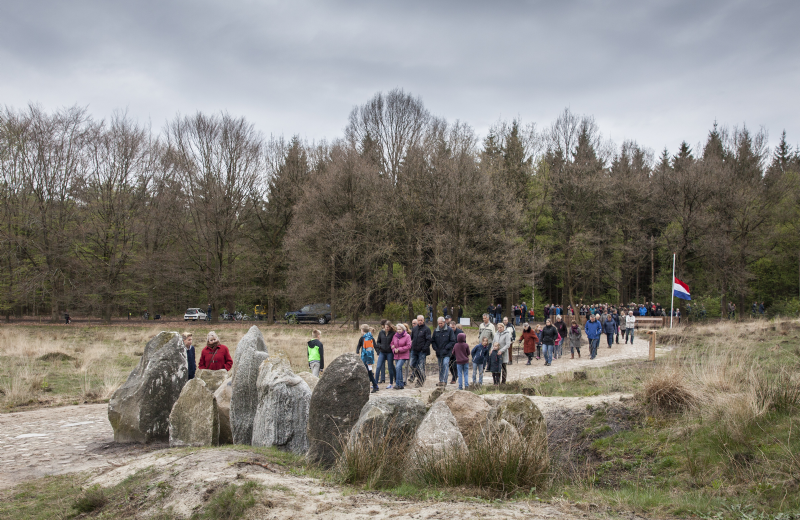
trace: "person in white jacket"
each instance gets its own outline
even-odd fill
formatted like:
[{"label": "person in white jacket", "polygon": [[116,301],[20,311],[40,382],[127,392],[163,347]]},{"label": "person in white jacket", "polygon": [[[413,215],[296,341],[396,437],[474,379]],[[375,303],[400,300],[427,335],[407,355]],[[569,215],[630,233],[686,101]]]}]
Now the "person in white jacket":
[{"label": "person in white jacket", "polygon": [[633,344],[634,336],[634,331],[636,319],[632,311],[629,311],[628,315],[625,319],[626,332],[625,337],[625,343],[627,344],[629,337],[631,344]]}]

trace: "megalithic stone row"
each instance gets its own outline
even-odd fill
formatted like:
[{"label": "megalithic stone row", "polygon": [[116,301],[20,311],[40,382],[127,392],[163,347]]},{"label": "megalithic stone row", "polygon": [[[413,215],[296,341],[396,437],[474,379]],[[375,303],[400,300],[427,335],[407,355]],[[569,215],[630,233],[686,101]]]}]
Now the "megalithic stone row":
[{"label": "megalithic stone row", "polygon": [[335,462],[337,454],[341,449],[341,443],[346,442],[351,430],[357,421],[362,409],[369,399],[370,387],[368,372],[358,355],[350,353],[339,356],[328,365],[311,395],[308,424],[309,460],[329,467]]},{"label": "megalithic stone row", "polygon": [[110,398],[108,408],[108,417],[114,431],[114,440],[121,443],[132,442],[144,443],[169,440],[169,415],[182,390],[188,379],[188,368],[185,348],[180,335],[176,332],[161,332],[147,343],[139,363],[130,374],[127,380]]},{"label": "megalithic stone row", "polygon": [[258,403],[258,397],[257,382],[260,366],[269,356],[262,334],[257,326],[253,326],[241,339],[236,348],[232,370],[232,390],[230,410],[230,419],[232,435],[234,444],[251,444],[254,419]]},{"label": "megalithic stone row", "polygon": [[217,403],[214,395],[202,379],[196,378],[187,382],[173,407],[169,417],[169,439],[171,447],[194,446],[215,446],[219,444],[220,424]]},{"label": "megalithic stone row", "polygon": [[282,450],[304,455],[308,448],[307,429],[308,415],[311,390],[306,382],[292,371],[289,362],[284,359],[264,361],[261,366],[257,383],[259,401],[255,416],[252,441],[252,446],[274,446]]}]

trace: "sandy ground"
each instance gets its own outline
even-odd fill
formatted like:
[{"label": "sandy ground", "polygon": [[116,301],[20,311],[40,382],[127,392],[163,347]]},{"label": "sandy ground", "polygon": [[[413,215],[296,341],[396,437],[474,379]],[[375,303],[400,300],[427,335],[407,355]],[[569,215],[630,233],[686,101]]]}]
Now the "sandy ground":
[{"label": "sandy ground", "polygon": [[[304,520],[314,518],[323,518],[335,520],[382,519],[433,519],[456,518],[513,519],[576,519],[596,516],[597,509],[586,505],[578,506],[562,501],[544,503],[533,501],[499,502],[475,501],[444,501],[403,499],[376,492],[343,493],[341,488],[314,479],[285,474],[278,465],[266,464],[258,455],[234,449],[221,448],[216,450],[203,450],[188,454],[151,454],[139,458],[131,464],[106,472],[94,478],[91,483],[111,487],[141,469],[150,468],[157,471],[152,480],[168,479],[172,490],[162,507],[171,507],[176,514],[188,518],[217,486],[232,482],[256,481],[264,487],[257,505],[247,513],[248,518]],[[142,510],[142,517],[150,512]]]}]

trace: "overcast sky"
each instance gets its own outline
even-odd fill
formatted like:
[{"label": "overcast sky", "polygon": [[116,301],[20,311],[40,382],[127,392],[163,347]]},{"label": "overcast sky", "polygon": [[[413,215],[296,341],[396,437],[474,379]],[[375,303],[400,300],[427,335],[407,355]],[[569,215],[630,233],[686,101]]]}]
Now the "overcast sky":
[{"label": "overcast sky", "polygon": [[71,1],[3,0],[0,4],[0,104],[21,108],[31,101],[49,110],[78,103],[100,119],[121,108],[157,129],[178,113],[226,111],[247,117],[265,134],[299,135],[310,140],[340,137],[352,107],[367,101],[374,93],[400,87],[421,98],[433,114],[470,123],[481,136],[497,120],[515,118],[547,127],[566,106],[576,113],[594,115],[604,136],[620,144],[629,138],[658,152],[666,146],[673,154],[681,141],[703,142],[714,121],[730,126],[746,124],[753,132],[765,126],[773,146],[785,128],[791,145],[800,143],[800,30],[800,1],[752,1],[598,2],[407,1],[383,2],[299,1]]}]

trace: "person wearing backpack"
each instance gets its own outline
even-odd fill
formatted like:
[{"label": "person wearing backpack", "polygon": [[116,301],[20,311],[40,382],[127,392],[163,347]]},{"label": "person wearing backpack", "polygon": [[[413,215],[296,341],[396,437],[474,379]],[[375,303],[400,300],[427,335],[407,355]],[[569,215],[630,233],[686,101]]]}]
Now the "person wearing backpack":
[{"label": "person wearing backpack", "polygon": [[376,341],[370,331],[370,326],[364,323],[361,327],[362,334],[357,347],[357,352],[360,352],[361,359],[368,371],[369,379],[372,386],[372,393],[376,393],[379,389],[376,381],[373,375],[373,369],[375,362],[375,345]]}]

